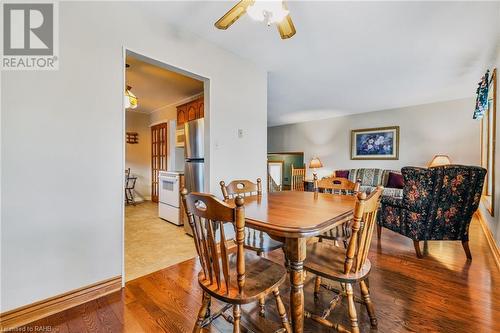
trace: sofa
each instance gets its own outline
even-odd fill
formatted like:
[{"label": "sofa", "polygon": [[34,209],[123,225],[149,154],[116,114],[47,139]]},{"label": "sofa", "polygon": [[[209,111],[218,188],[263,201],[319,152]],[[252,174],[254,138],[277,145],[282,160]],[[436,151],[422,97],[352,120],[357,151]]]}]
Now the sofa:
[{"label": "sofa", "polygon": [[468,231],[472,216],[478,207],[481,196],[486,170],[482,167],[455,165],[447,165],[433,168],[403,167],[402,173],[404,180],[403,198],[383,197],[381,201],[381,207],[378,216],[378,234],[380,239],[382,227],[389,229],[413,240],[417,257],[422,258],[419,241],[448,240],[460,240],[468,259],[472,258],[468,243]]},{"label": "sofa", "polygon": [[398,170],[387,170],[375,168],[359,168],[361,169],[335,170],[335,176],[346,178],[353,182],[360,181],[360,191],[371,193],[376,187],[380,185],[384,186],[383,195],[396,198],[402,198],[403,194],[402,172]]}]

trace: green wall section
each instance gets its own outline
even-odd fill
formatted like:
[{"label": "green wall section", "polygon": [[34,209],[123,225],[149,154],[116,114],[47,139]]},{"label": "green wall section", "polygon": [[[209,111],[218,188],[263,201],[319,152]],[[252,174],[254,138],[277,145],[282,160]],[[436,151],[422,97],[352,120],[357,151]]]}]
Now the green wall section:
[{"label": "green wall section", "polygon": [[268,154],[268,161],[284,161],[283,180],[283,184],[281,185],[287,186],[291,186],[291,168],[292,164],[297,168],[303,167],[304,159],[303,155],[293,154]]}]

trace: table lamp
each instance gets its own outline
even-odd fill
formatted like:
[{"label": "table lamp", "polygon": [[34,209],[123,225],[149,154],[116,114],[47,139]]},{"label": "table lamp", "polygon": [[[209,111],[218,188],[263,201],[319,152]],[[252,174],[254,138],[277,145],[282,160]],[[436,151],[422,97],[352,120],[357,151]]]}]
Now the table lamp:
[{"label": "table lamp", "polygon": [[309,164],[309,169],[310,167],[313,171],[313,177],[315,178],[317,177],[316,170],[317,169],[323,167],[322,163],[318,157],[312,158]]},{"label": "table lamp", "polygon": [[427,167],[430,168],[430,167],[434,167],[446,165],[450,165],[451,163],[449,156],[445,155],[435,155],[432,160],[428,163]]}]

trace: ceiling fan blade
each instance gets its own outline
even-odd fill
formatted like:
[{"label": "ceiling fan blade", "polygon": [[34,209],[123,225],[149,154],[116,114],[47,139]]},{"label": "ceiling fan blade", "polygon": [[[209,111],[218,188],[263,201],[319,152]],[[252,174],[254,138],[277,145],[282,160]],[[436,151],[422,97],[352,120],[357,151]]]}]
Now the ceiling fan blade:
[{"label": "ceiling fan blade", "polygon": [[253,4],[254,0],[241,0],[214,24],[219,29],[225,30],[231,26],[236,20],[246,13],[247,7]]},{"label": "ceiling fan blade", "polygon": [[286,39],[290,38],[296,34],[296,30],[294,26],[293,22],[290,16],[291,15],[287,15],[281,22],[277,24],[278,29],[281,37],[282,39]]}]

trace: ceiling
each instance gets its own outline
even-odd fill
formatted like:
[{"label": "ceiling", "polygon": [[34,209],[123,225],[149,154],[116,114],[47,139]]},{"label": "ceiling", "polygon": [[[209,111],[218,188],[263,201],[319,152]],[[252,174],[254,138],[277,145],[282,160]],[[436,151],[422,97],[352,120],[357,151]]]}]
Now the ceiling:
[{"label": "ceiling", "polygon": [[269,72],[268,91],[268,126],[400,107],[468,97],[474,95],[478,80],[499,54],[500,46],[500,2],[335,2],[291,1],[288,5],[298,33],[290,40],[281,40],[275,27],[268,28],[265,24],[253,21],[245,15],[226,31],[217,30],[212,24],[237,1],[148,3],[144,8],[151,15],[160,15],[167,23],[192,32],[240,56],[248,59]]},{"label": "ceiling", "polygon": [[203,92],[203,82],[191,78],[148,63],[128,55],[125,62],[131,66],[126,69],[126,84],[132,87],[131,91],[138,97],[138,107],[135,109],[128,109],[128,111],[134,112],[149,113],[174,105],[192,96]]}]

